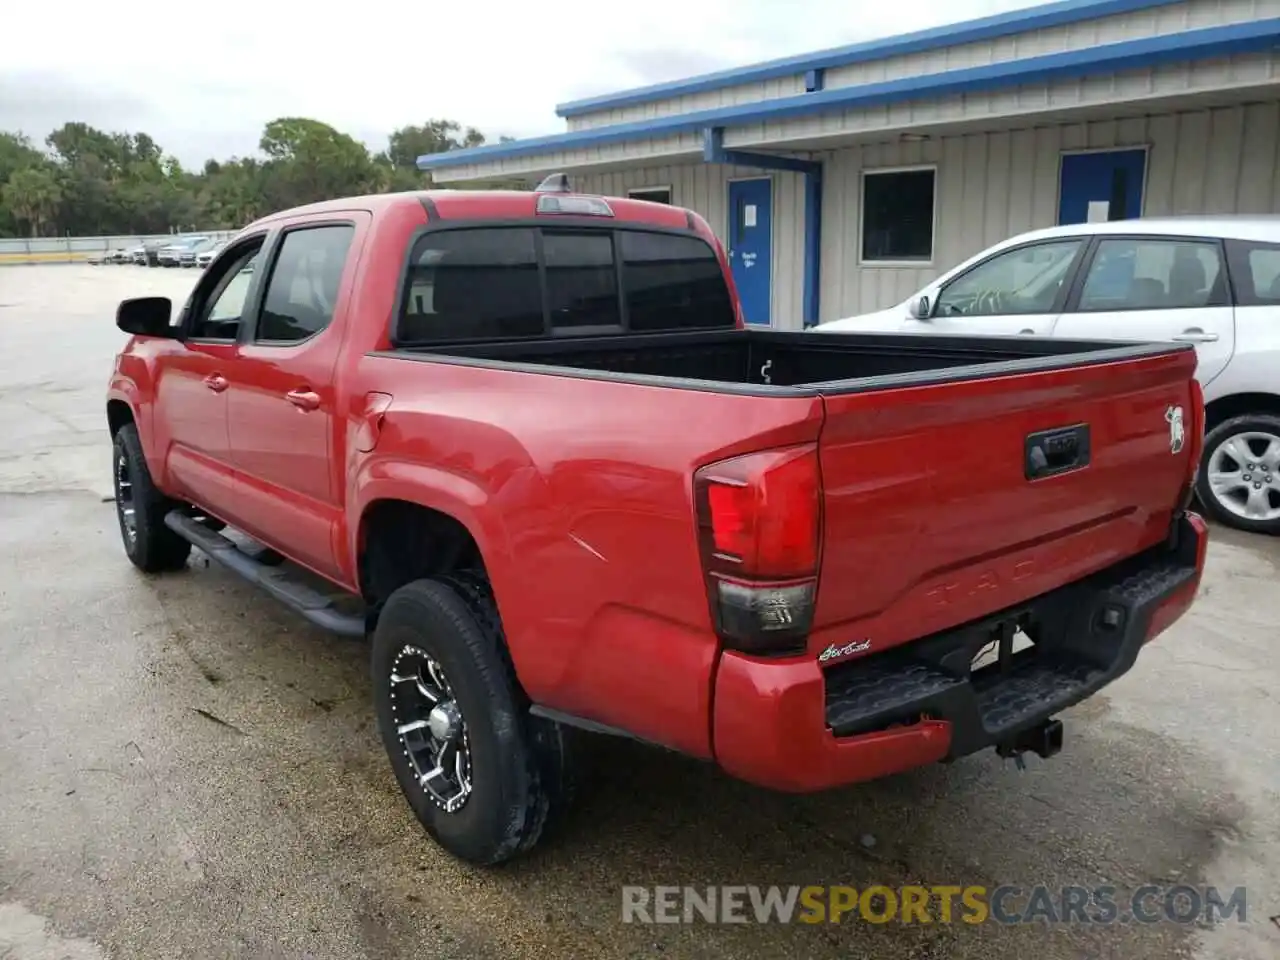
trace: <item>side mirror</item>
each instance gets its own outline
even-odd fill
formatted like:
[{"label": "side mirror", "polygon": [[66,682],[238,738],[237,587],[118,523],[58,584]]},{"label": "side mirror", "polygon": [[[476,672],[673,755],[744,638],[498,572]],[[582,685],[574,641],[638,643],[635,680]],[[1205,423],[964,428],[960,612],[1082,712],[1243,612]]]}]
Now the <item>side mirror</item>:
[{"label": "side mirror", "polygon": [[911,303],[908,311],[911,318],[920,321],[928,321],[930,317],[932,304],[928,296],[921,296]]},{"label": "side mirror", "polygon": [[176,334],[177,328],[171,326],[172,302],[168,297],[141,297],[124,300],[119,304],[116,314],[116,325],[121,331],[134,335],[173,338]]}]

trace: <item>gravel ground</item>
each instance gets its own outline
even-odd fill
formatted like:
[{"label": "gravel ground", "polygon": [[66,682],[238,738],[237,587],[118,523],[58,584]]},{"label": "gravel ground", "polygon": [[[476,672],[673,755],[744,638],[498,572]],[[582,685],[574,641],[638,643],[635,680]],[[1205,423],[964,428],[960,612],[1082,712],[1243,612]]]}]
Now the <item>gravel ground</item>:
[{"label": "gravel ground", "polygon": [[[1280,829],[1276,624],[1280,608],[1277,543],[1215,530],[1206,583],[1194,611],[1145,653],[1132,674],[1068,714],[1064,753],[1020,771],[989,753],[865,786],[802,799],[773,795],[732,781],[699,763],[615,740],[587,739],[590,768],[583,796],[568,829],[529,859],[499,872],[470,869],[443,856],[418,830],[394,784],[373,730],[364,645],[318,633],[248,585],[198,559],[178,576],[143,578],[123,558],[111,503],[103,392],[120,336],[111,320],[121,296],[160,292],[182,302],[194,272],[128,266],[0,267],[0,817],[0,956],[9,960],[267,957],[328,959],[424,956],[467,958],[880,957],[1066,960],[1085,957],[1259,959],[1280,956]],[[1185,883],[1247,888],[1247,923],[1041,926],[1037,924],[646,925],[621,923],[623,885],[776,884],[1135,885]]]}]

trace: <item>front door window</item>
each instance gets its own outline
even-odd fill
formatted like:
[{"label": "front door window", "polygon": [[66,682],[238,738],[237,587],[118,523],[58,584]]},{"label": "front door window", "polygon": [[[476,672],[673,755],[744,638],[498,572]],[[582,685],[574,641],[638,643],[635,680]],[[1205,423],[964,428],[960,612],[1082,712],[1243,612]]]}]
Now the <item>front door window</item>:
[{"label": "front door window", "polygon": [[1078,237],[1058,241],[1029,245],[999,254],[973,268],[946,286],[939,295],[935,315],[939,317],[963,317],[1052,313],[1059,302],[1076,257],[1086,240]]}]

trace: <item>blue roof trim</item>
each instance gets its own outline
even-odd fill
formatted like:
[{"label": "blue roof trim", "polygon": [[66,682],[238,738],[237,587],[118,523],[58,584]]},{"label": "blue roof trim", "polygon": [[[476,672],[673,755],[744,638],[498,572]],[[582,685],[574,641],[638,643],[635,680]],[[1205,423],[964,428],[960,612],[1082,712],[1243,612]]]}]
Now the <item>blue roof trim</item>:
[{"label": "blue roof trim", "polygon": [[713,125],[727,127],[867,106],[998,89],[1026,82],[1082,77],[1097,73],[1149,67],[1161,64],[1260,51],[1280,46],[1280,17],[1097,46],[1084,49],[890,81],[828,89],[798,95],[497,144],[419,156],[418,167],[425,170],[602,145],[700,130]]},{"label": "blue roof trim", "polygon": [[1053,2],[982,18],[770,61],[563,103],[556,107],[556,114],[564,118],[799,74],[816,69],[823,69],[911,54],[967,43],[991,40],[1020,33],[1169,5],[1182,0],[1058,0]]}]

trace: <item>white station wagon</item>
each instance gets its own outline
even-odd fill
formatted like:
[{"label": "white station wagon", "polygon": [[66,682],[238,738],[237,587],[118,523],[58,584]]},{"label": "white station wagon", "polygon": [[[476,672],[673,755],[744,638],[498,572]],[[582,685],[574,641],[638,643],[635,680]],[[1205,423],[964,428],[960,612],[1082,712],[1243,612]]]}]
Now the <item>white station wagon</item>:
[{"label": "white station wagon", "polygon": [[1210,515],[1224,524],[1253,532],[1280,533],[1280,215],[1148,218],[1061,226],[1025,233],[991,247],[930,283],[906,302],[880,312],[830,322],[815,328],[823,332],[860,331],[1042,336],[1068,339],[1173,340],[1195,343],[1198,356],[1197,376],[1206,400],[1206,442],[1196,493]]}]

